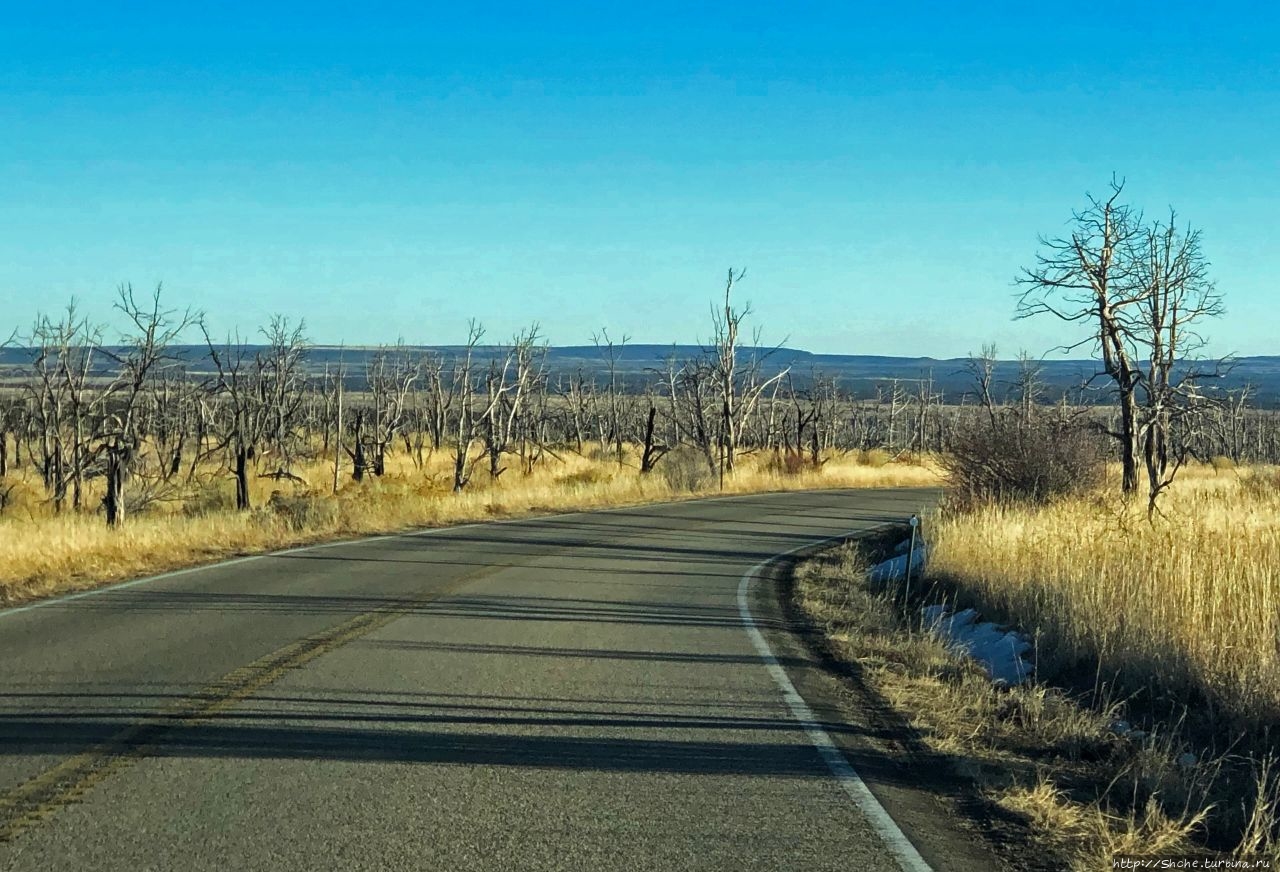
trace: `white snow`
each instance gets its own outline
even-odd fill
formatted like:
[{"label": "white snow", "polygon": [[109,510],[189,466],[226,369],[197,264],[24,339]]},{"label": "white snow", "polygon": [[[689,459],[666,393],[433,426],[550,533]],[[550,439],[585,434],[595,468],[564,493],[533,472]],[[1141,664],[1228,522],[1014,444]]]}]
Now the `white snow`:
[{"label": "white snow", "polygon": [[[948,647],[971,658],[981,665],[994,682],[1009,686],[1023,683],[1031,677],[1034,667],[1025,657],[1032,651],[1032,644],[1018,632],[1005,629],[991,622],[983,621],[975,610],[968,608],[953,613],[947,605],[931,605],[923,608],[921,612],[925,628],[942,638]],[[905,578],[908,556],[903,554],[870,568],[868,578],[872,583],[888,584]],[[913,578],[925,562],[926,548],[919,542],[912,563]]]},{"label": "white snow", "polygon": [[[881,584],[888,584],[905,578],[908,559],[908,555],[903,554],[872,567],[868,572],[868,578],[871,582]],[[912,576],[915,577],[926,561],[926,549],[922,543],[918,543],[911,561]]]}]

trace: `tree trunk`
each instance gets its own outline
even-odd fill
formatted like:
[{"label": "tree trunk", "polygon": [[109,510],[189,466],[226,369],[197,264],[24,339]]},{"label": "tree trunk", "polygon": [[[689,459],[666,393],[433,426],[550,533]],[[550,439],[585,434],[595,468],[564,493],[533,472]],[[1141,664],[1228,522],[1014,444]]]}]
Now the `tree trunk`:
[{"label": "tree trunk", "polygon": [[641,467],[641,473],[646,474],[650,472],[656,462],[654,455],[654,435],[656,412],[656,408],[651,402],[647,419]]},{"label": "tree trunk", "polygon": [[237,510],[245,511],[251,509],[251,504],[248,480],[248,447],[240,445],[236,447],[235,458],[236,504]]},{"label": "tree trunk", "polygon": [[1137,406],[1135,394],[1131,388],[1122,391],[1120,399],[1121,424],[1122,491],[1126,496],[1136,493],[1138,486],[1138,472],[1139,438],[1137,423]]},{"label": "tree trunk", "polygon": [[109,527],[118,527],[123,523],[125,515],[124,492],[125,454],[122,448],[116,447],[110,447],[107,453],[107,489],[103,504],[106,512],[106,522]]}]

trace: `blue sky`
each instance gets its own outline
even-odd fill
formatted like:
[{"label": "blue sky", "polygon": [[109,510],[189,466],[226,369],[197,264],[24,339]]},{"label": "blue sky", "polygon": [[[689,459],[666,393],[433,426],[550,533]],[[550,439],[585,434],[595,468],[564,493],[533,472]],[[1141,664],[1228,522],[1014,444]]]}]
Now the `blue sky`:
[{"label": "blue sky", "polygon": [[253,329],[275,311],[305,317],[316,342],[458,342],[473,316],[498,340],[536,319],[554,344],[581,344],[601,325],[644,342],[696,341],[707,334],[708,308],[729,265],[749,268],[742,290],[769,339],[820,352],[959,356],[993,339],[1008,355],[1023,347],[1039,353],[1069,337],[1057,323],[1013,322],[1013,276],[1035,256],[1037,233],[1061,233],[1074,207],[1120,172],[1134,202],[1156,213],[1172,205],[1200,229],[1229,313],[1209,330],[1217,352],[1279,354],[1273,284],[1280,271],[1280,13],[1273,4],[982,4],[729,4],[713,6],[664,3],[587,5],[251,4],[46,4],[8,11],[0,35],[0,320],[0,334],[75,296],[104,320],[115,284],[164,282],[172,302],[206,309],[215,330]]}]

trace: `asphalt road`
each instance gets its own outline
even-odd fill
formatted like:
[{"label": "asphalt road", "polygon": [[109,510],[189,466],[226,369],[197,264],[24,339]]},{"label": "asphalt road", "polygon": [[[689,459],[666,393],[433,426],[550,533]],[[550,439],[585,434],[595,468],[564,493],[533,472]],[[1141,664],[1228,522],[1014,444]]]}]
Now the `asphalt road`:
[{"label": "asphalt road", "polygon": [[[817,700],[807,730],[759,648],[779,639],[777,660],[788,674],[810,668],[788,645],[767,572],[740,604],[741,578],[760,561],[832,536],[903,518],[930,500],[926,491],[847,491],[731,498],[478,525],[306,549],[209,567],[0,615],[0,869],[191,870],[591,869],[891,869],[898,865],[878,823],[855,802],[858,785],[839,779],[820,737],[855,742],[858,725],[832,720]],[[929,788],[904,776],[891,784],[866,778],[934,869],[983,868],[981,852],[930,805]],[[742,604],[763,635],[747,632]]]}]

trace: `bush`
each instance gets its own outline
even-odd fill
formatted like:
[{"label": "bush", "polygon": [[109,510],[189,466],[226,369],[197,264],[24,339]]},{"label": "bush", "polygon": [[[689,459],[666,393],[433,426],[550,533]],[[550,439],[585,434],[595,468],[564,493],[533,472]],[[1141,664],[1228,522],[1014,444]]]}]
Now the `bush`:
[{"label": "bush", "polygon": [[233,509],[235,505],[235,492],[234,483],[229,479],[216,479],[201,485],[183,500],[182,513],[189,517],[197,517]]},{"label": "bush", "polygon": [[943,459],[950,500],[963,508],[991,502],[1047,503],[1060,497],[1087,492],[1101,485],[1105,471],[1104,454],[1096,434],[1077,425],[1049,420],[1028,422],[1010,414],[991,420],[975,420],[959,427],[954,436],[950,451]]},{"label": "bush", "polygon": [[559,476],[556,481],[562,485],[573,487],[591,486],[608,481],[611,477],[611,473],[598,466],[593,466]]},{"label": "bush", "polygon": [[1215,473],[1234,470],[1236,466],[1235,462],[1232,458],[1222,455],[1214,455],[1209,462]]},{"label": "bush", "polygon": [[715,475],[702,452],[694,448],[685,446],[675,449],[662,458],[656,470],[673,490],[687,492],[696,492],[710,487],[715,481]]},{"label": "bush", "polygon": [[873,449],[866,449],[861,452],[859,458],[859,464],[876,468],[881,468],[888,464],[892,459],[890,454],[884,448],[877,448]]},{"label": "bush", "polygon": [[766,462],[765,469],[771,473],[789,476],[797,476],[810,466],[804,455],[788,449],[784,452],[774,452]]},{"label": "bush", "polygon": [[280,491],[274,491],[268,501],[267,508],[277,517],[283,520],[293,531],[298,532],[331,528],[337,523],[338,507],[334,500],[313,494],[287,495]]},{"label": "bush", "polygon": [[1272,499],[1280,496],[1280,470],[1258,468],[1254,470],[1249,474],[1241,477],[1240,486],[1247,495],[1259,499]]}]

